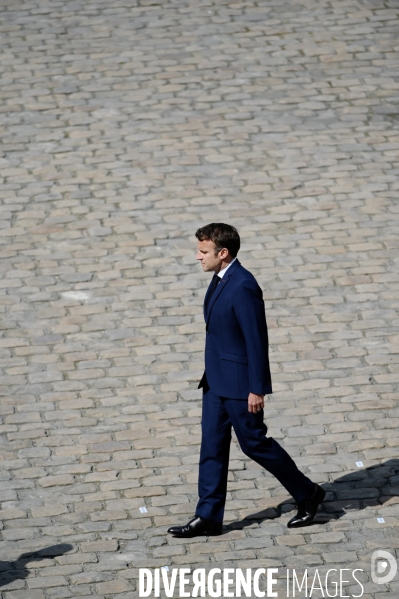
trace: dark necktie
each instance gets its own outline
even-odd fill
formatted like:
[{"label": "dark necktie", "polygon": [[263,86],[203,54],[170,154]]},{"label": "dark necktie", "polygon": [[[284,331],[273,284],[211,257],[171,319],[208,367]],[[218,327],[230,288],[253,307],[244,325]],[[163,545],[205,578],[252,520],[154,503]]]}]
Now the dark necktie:
[{"label": "dark necktie", "polygon": [[220,281],[221,280],[219,276],[215,273],[213,276],[210,287],[210,289],[208,297],[206,304],[207,307],[213,294],[216,288]]}]

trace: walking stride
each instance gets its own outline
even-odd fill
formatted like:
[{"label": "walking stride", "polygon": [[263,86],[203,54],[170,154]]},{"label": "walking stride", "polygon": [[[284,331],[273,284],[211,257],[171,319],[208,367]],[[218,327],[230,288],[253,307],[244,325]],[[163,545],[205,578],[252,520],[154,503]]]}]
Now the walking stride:
[{"label": "walking stride", "polygon": [[297,514],[287,523],[290,528],[299,527],[309,524],[314,518],[318,508],[325,496],[325,491],[301,472],[292,459],[276,440],[267,436],[267,428],[264,422],[264,395],[273,393],[268,354],[268,335],[262,291],[253,275],[241,265],[237,258],[240,245],[240,237],[235,227],[222,223],[212,223],[197,230],[196,235],[198,242],[197,260],[201,262],[203,270],[214,274],[204,299],[204,315],[206,326],[205,371],[199,384],[203,391],[202,412],[202,436],[199,467],[198,492],[199,498],[194,517],[188,524],[169,528],[168,532],[177,537],[189,537],[221,534],[226,499],[228,470],[232,426],[243,452],[277,478],[298,504]]}]

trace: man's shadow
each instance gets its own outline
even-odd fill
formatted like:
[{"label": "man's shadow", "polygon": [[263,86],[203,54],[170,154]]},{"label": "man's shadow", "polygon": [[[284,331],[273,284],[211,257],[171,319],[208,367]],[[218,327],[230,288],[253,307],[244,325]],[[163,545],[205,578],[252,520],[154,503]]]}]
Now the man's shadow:
[{"label": "man's shadow", "polygon": [[64,543],[59,544],[44,548],[35,552],[28,552],[21,555],[14,561],[0,561],[0,587],[9,584],[18,579],[24,579],[28,577],[30,571],[25,566],[30,562],[37,561],[63,555],[73,549],[72,545]]},{"label": "man's shadow", "polygon": [[[324,523],[341,518],[349,510],[361,510],[367,507],[380,506],[393,497],[399,496],[399,459],[391,459],[382,464],[373,466],[349,473],[330,483],[320,484],[326,492],[326,496],[315,518],[310,525]],[[284,513],[291,511],[297,507],[292,498],[283,502],[278,505],[247,516],[243,520],[230,523],[225,528],[225,533],[234,530],[240,530],[256,522],[261,523],[266,520],[278,518]]]}]

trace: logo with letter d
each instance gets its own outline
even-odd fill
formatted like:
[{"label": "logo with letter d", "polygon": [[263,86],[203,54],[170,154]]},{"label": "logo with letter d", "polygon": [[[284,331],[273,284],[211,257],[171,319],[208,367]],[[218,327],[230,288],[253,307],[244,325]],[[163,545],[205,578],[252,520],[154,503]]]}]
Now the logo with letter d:
[{"label": "logo with letter d", "polygon": [[381,550],[375,550],[371,557],[371,576],[374,583],[381,584],[387,583],[393,580],[397,572],[398,566],[395,557],[387,551]]}]

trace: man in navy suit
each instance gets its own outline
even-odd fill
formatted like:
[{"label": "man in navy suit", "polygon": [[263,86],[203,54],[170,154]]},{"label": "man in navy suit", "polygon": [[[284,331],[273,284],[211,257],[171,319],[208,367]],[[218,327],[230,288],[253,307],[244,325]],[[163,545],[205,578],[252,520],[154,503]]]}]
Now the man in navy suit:
[{"label": "man in navy suit", "polygon": [[231,431],[232,426],[243,452],[273,474],[294,498],[298,505],[298,513],[287,523],[290,528],[307,525],[313,520],[317,510],[325,495],[325,491],[300,472],[294,462],[284,449],[272,438],[266,436],[267,428],[263,421],[264,395],[272,393],[272,387],[268,355],[268,336],[262,291],[253,275],[240,264],[236,257],[240,247],[240,237],[235,227],[222,223],[212,223],[197,230],[198,247],[197,258],[201,263],[204,272],[215,272],[205,297],[204,314],[206,326],[205,371],[198,387],[203,388],[202,431],[198,486],[199,498],[194,518],[185,526],[173,526],[167,531],[177,537],[189,537],[221,534],[226,497]]}]

